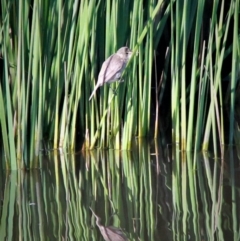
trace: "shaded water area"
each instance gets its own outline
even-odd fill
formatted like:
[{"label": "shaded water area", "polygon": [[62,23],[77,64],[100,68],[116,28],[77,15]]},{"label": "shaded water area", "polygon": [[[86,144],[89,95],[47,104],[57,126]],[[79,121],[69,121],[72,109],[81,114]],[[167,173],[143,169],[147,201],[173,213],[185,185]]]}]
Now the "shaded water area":
[{"label": "shaded water area", "polygon": [[193,153],[182,153],[179,149],[156,144],[151,146],[147,145],[141,145],[132,152],[111,150],[72,154],[67,154],[54,151],[41,155],[40,160],[41,168],[27,171],[23,170],[8,172],[1,170],[0,180],[1,196],[0,216],[1,214],[0,240],[99,240],[140,240],[144,241],[171,240],[239,240],[240,236],[240,225],[239,221],[240,213],[240,180],[239,155],[235,149],[226,149],[221,157],[214,159],[207,153],[200,153],[195,156]]}]

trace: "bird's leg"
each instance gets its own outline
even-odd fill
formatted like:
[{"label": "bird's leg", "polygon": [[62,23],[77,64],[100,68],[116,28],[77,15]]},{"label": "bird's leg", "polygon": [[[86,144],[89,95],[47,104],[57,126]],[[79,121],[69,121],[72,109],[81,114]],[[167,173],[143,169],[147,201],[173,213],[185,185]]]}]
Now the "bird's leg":
[{"label": "bird's leg", "polygon": [[116,89],[113,89],[109,84],[109,87],[113,92],[114,95],[118,94],[117,93]]},{"label": "bird's leg", "polygon": [[[115,96],[117,94],[117,90],[119,86],[119,84],[116,89],[111,88],[110,84],[109,86],[110,88],[113,92]],[[124,82],[124,78],[123,80],[121,77],[117,79],[119,83]]]}]

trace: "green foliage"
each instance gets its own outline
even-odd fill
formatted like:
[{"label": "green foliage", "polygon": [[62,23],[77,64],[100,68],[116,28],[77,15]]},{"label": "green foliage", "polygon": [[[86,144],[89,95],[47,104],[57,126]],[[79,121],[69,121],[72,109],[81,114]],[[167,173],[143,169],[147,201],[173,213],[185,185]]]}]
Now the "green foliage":
[{"label": "green foliage", "polygon": [[[239,1],[224,2],[215,1],[211,3],[203,0],[181,4],[181,1],[171,2],[171,18],[172,24],[171,28],[172,38],[171,74],[172,86],[172,116],[173,140],[181,145],[181,149],[186,150],[200,150],[202,145],[203,150],[208,150],[209,144],[213,144],[215,156],[226,140],[224,130],[224,124],[228,119],[228,107],[224,109],[223,98],[230,98],[230,116],[229,143],[233,145],[234,121],[234,111],[236,87],[239,80],[239,59],[240,55],[239,48],[239,29],[238,25],[239,19]],[[223,90],[227,84],[223,79],[227,77],[229,81],[227,86],[231,87],[231,91],[227,92]],[[231,55],[233,59],[232,64],[227,66],[226,64]],[[234,29],[232,37],[231,27]]]}]

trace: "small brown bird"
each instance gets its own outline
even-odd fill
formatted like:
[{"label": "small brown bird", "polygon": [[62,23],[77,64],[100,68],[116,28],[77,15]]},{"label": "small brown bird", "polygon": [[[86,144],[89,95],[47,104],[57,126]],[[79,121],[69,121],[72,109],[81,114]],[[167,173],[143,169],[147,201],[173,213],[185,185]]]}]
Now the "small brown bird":
[{"label": "small brown bird", "polygon": [[101,225],[101,221],[100,217],[96,215],[94,211],[89,207],[96,219],[96,224],[98,227],[102,235],[104,240],[107,241],[128,241],[128,239],[123,231],[119,228],[112,226],[105,226]]},{"label": "small brown bird", "polygon": [[106,59],[102,65],[100,72],[98,76],[98,80],[96,85],[89,99],[89,102],[93,96],[98,88],[99,87],[106,83],[111,83],[116,81],[120,79],[121,75],[125,68],[127,63],[130,58],[132,54],[132,51],[127,47],[121,47],[117,52]]}]

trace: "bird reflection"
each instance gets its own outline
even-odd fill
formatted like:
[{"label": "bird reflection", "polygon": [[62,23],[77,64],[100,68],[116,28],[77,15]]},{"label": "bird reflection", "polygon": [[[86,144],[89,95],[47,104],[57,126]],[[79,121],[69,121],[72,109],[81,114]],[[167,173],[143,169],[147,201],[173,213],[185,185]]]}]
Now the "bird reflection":
[{"label": "bird reflection", "polygon": [[98,227],[105,241],[128,241],[127,237],[125,235],[121,229],[111,226],[105,226],[101,225],[101,218],[95,214],[93,210],[89,207],[96,219],[96,224]]}]

